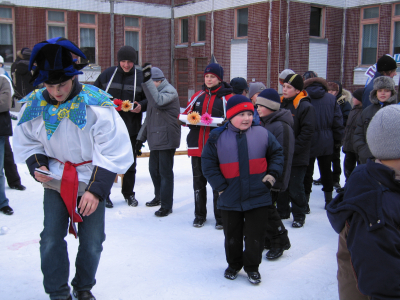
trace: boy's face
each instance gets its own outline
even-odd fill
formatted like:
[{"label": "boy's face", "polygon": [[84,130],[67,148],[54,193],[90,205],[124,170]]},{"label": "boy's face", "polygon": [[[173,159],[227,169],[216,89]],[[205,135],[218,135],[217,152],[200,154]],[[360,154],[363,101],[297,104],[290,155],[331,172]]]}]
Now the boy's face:
[{"label": "boy's face", "polygon": [[205,86],[206,84],[207,88],[211,88],[219,84],[220,82],[217,76],[216,76],[212,74],[206,74],[204,78],[205,78]]},{"label": "boy's face", "polygon": [[335,96],[338,94],[338,91],[330,90],[328,90],[328,94],[329,93]]},{"label": "boy's face", "polygon": [[256,103],[256,99],[259,94],[260,93],[255,93],[257,94],[254,94],[250,100],[252,101],[253,105]]},{"label": "boy's face", "polygon": [[122,60],[121,62],[120,60],[120,65],[123,70],[123,71],[127,73],[128,72],[133,68],[134,64],[132,61],[128,60]]},{"label": "boy's face", "polygon": [[391,90],[385,89],[378,89],[376,95],[377,93],[377,96],[378,100],[382,102],[386,102],[392,95],[392,94]]},{"label": "boy's face", "polygon": [[51,96],[53,98],[57,101],[61,102],[65,101],[70,94],[75,76],[74,77],[66,81],[59,84],[48,84],[44,83],[44,85]]},{"label": "boy's face", "polygon": [[363,102],[361,102],[357,99],[353,97],[352,99],[353,105],[358,105],[362,103]]},{"label": "boy's face", "polygon": [[256,105],[258,114],[259,114],[260,118],[265,117],[273,113],[274,111],[269,109],[266,107],[262,105],[257,104],[259,105]]},{"label": "boy's face", "polygon": [[287,98],[291,98],[295,96],[300,93],[300,91],[296,89],[291,85],[287,83],[284,83],[283,86],[283,97],[287,99]]},{"label": "boy's face", "polygon": [[230,121],[232,124],[234,126],[240,130],[246,130],[251,126],[253,119],[253,112],[249,111],[246,111],[242,112],[233,117]]}]

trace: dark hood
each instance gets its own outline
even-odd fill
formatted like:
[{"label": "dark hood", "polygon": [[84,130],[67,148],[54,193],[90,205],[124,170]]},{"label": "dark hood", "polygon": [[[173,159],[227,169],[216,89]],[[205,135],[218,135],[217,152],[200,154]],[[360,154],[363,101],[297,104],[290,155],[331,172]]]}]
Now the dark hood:
[{"label": "dark hood", "polygon": [[265,124],[272,123],[276,121],[279,121],[284,122],[291,126],[293,129],[294,123],[293,117],[290,111],[291,110],[284,109],[282,108],[277,111],[265,117],[261,118],[262,122]]},{"label": "dark hood", "polygon": [[314,77],[316,78],[311,78],[306,80],[304,83],[304,88],[312,99],[319,99],[323,97],[328,90],[328,85],[326,80],[322,78],[318,77]]}]

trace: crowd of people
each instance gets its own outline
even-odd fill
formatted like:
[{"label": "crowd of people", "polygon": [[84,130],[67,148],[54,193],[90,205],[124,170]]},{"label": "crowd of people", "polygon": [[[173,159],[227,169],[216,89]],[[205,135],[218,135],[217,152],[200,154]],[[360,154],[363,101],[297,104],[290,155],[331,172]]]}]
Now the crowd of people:
[{"label": "crowd of people", "polygon": [[[72,299],[68,282],[69,264],[65,238],[68,232],[78,238],[80,244],[76,259],[76,273],[71,283],[74,296],[80,300],[96,299],[91,292],[105,237],[105,210],[113,207],[110,191],[117,174],[124,174],[121,192],[127,204],[133,208],[139,205],[135,194],[136,160],[142,153],[143,144],[147,142],[150,150],[149,171],[154,187],[154,198],[144,204],[149,207],[160,206],[155,215],[163,218],[173,213],[174,177],[173,168],[176,149],[180,146],[181,126],[188,126],[187,147],[192,166],[194,201],[194,227],[201,228],[207,220],[207,182],[212,186],[215,228],[224,232],[227,267],[224,273],[225,279],[234,280],[243,267],[252,285],[262,282],[259,271],[263,250],[267,248],[266,259],[278,259],[292,245],[282,219],[293,217],[292,228],[305,227],[306,215],[311,213],[309,203],[313,184],[323,186],[325,208],[333,228],[339,233],[338,276],[340,299],[383,299],[400,296],[395,278],[399,271],[400,252],[395,248],[400,237],[396,202],[400,191],[400,132],[398,128],[400,114],[395,87],[396,63],[389,55],[383,55],[377,62],[377,73],[365,89],[357,89],[351,94],[337,81],[329,82],[311,70],[301,75],[287,68],[278,75],[283,95],[259,82],[248,83],[244,78],[237,77],[228,82],[224,81],[224,68],[214,61],[204,69],[204,86],[189,99],[186,109],[181,113],[177,91],[166,79],[162,70],[149,63],[136,67],[137,53],[133,47],[123,46],[117,53],[118,64],[103,71],[92,85],[80,83],[77,77],[85,66],[73,58],[72,54],[85,59],[84,53],[72,42],[64,38],[55,38],[36,44],[33,49],[23,48],[11,69],[12,79],[0,74],[0,209],[7,216],[14,213],[5,194],[3,166],[8,180],[6,163],[15,171],[8,182],[10,187],[23,190],[13,157],[6,154],[11,148],[7,138],[13,134],[9,110],[14,99],[23,103],[14,135],[13,145],[16,161],[26,163],[30,173],[44,188],[44,228],[41,234],[40,249],[44,288],[52,299]],[[343,168],[346,182],[343,189],[340,184],[341,166],[340,151],[345,153]],[[383,275],[374,283],[369,273],[378,268]],[[313,180],[315,160],[318,164],[320,179]],[[374,255],[383,257],[379,266]],[[370,254],[363,251],[366,247],[373,247]],[[142,125],[143,111],[147,115]],[[386,273],[386,266],[394,271]],[[338,194],[334,199],[334,188]]]}]

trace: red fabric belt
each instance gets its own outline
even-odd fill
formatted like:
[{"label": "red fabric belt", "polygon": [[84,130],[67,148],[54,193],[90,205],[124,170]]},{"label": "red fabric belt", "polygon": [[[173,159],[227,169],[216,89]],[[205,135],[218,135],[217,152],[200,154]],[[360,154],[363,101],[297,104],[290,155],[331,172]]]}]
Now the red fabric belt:
[{"label": "red fabric belt", "polygon": [[58,161],[64,165],[64,169],[62,177],[60,190],[60,194],[65,204],[69,214],[70,218],[69,233],[73,234],[77,239],[77,231],[75,223],[84,222],[81,216],[77,210],[77,197],[79,185],[77,172],[76,167],[93,162],[91,161],[86,161],[78,164],[74,164],[68,161],[64,163],[60,161]]}]

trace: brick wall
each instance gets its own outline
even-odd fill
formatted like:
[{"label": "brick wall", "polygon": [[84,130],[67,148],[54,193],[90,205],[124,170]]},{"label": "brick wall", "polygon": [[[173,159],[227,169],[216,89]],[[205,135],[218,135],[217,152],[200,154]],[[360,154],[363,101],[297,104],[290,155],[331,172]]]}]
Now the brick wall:
[{"label": "brick wall", "polygon": [[326,10],[326,24],[327,24],[325,33],[328,40],[328,52],[327,75],[327,81],[340,81],[341,54],[341,45],[343,21],[343,10],[338,8],[332,8],[328,7]]},{"label": "brick wall", "polygon": [[385,54],[391,53],[390,49],[391,33],[391,24],[392,8],[392,4],[386,4],[380,6],[380,18],[378,38],[378,45],[377,58],[378,58]]}]

